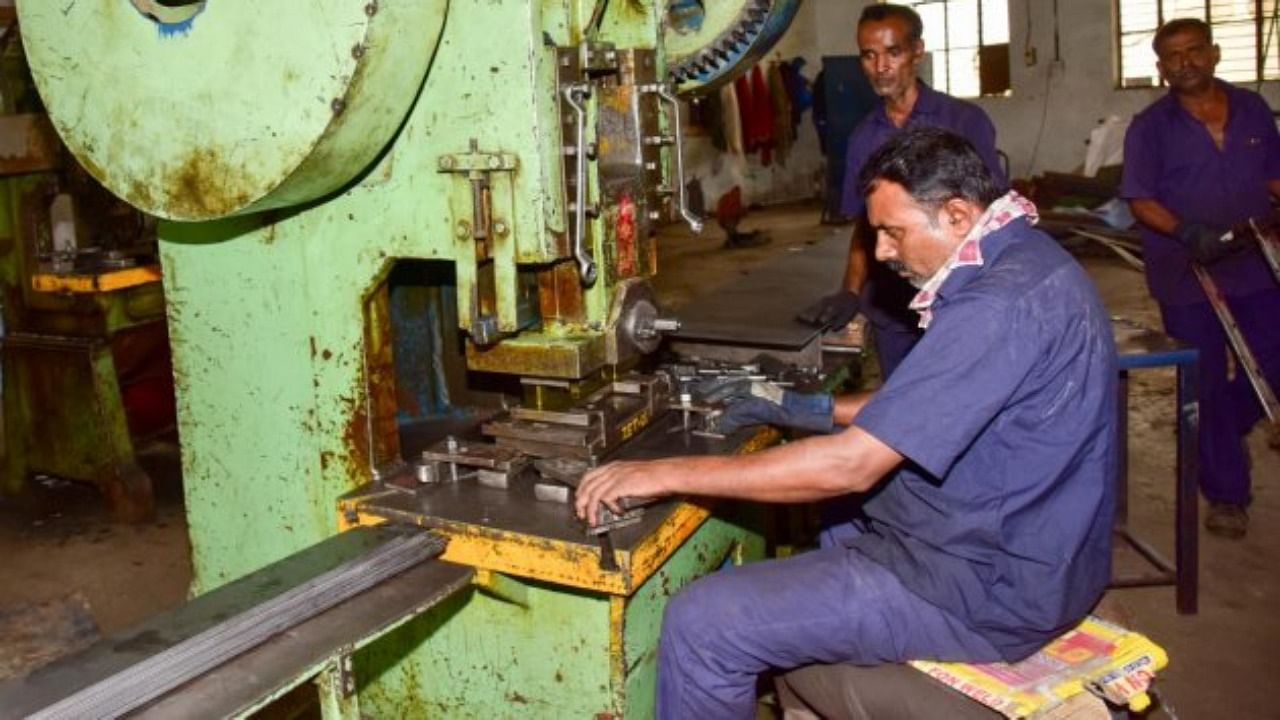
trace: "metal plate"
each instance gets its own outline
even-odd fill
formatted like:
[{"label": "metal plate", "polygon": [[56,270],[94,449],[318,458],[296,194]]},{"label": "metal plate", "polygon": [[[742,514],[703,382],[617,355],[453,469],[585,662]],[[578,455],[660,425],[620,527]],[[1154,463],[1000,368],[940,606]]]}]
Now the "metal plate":
[{"label": "metal plate", "polygon": [[[423,486],[414,494],[400,493],[388,494],[368,503],[385,516],[423,523],[426,527],[477,526],[577,544],[594,550],[597,541],[587,536],[585,526],[574,516],[572,506],[538,501],[535,495],[535,479],[530,475],[513,481],[507,490],[483,487],[469,478],[459,482]],[[725,439],[692,436],[679,430],[680,413],[666,413],[609,459],[653,459],[678,455],[730,454],[753,434],[749,428]],[[673,500],[667,500],[647,509],[640,523],[612,533],[617,550],[631,550],[673,513],[676,505]]]},{"label": "metal plate", "polygon": [[681,329],[670,337],[680,342],[718,342],[797,350],[814,340],[820,331],[795,320],[795,315],[807,306],[839,286],[847,264],[848,236],[842,233],[832,233],[829,237],[802,250],[788,253],[723,287],[703,295],[679,310]]}]

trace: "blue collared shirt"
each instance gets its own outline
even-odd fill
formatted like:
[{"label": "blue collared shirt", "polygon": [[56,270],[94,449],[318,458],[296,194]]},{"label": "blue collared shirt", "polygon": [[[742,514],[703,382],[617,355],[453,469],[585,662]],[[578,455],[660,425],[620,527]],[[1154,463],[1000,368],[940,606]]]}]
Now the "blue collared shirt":
[{"label": "blue collared shirt", "polygon": [[[1119,195],[1126,199],[1155,199],[1185,222],[1198,222],[1225,230],[1252,216],[1268,214],[1272,202],[1266,182],[1280,179],[1280,139],[1272,113],[1261,95],[1217,80],[1229,99],[1223,149],[1218,149],[1206,127],[1183,108],[1171,92],[1135,116],[1126,134],[1123,178]],[[1181,305],[1208,302],[1190,267],[1191,256],[1177,240],[1141,225],[1146,276],[1152,296],[1163,304]],[[1229,295],[1243,296],[1276,286],[1258,248],[1251,248],[1212,264],[1209,269],[1222,290]]]},{"label": "blue collared shirt", "polygon": [[1020,218],[982,239],[983,265],[958,267],[939,289],[931,324],[918,345],[855,419],[855,424],[906,457],[905,463],[865,502],[860,532],[844,542],[891,569],[909,589],[968,623],[1011,660],[1023,658],[1081,619],[1097,600],[1108,582],[1117,475],[1116,398],[1117,358],[1107,313],[1085,271],[1055,242]]}]

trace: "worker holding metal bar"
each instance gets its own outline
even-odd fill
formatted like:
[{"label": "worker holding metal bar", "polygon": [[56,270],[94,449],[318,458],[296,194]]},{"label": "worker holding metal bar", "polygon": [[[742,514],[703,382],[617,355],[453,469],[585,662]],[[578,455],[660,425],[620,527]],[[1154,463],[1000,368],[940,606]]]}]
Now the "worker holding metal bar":
[{"label": "worker holding metal bar", "polygon": [[[860,180],[877,241],[876,255],[919,288],[912,304],[925,331],[918,345],[878,392],[842,397],[776,397],[776,422],[839,432],[819,434],[754,454],[611,463],[587,474],[576,495],[576,511],[594,526],[603,506],[619,511],[621,499],[686,494],[771,502],[810,502],[854,492],[867,494],[862,516],[824,532],[820,550],[730,569],[694,581],[667,604],[659,648],[658,715],[664,718],[752,718],[758,673],[816,667],[857,676],[859,666],[895,666],[915,658],[979,662],[1022,659],[1079,621],[1099,599],[1109,578],[1118,450],[1114,408],[1118,371],[1108,314],[1082,268],[1049,237],[1033,228],[1035,207],[1015,193],[1004,193],[970,142],[938,128],[911,128],[897,135],[869,158]],[[856,702],[890,710],[904,697],[885,698],[870,679]]]},{"label": "worker holding metal bar", "polygon": [[1213,75],[1221,54],[1205,21],[1187,18],[1169,21],[1157,30],[1153,42],[1159,71],[1171,91],[1136,116],[1127,132],[1121,193],[1141,224],[1145,270],[1149,290],[1159,305],[1166,333],[1199,349],[1199,449],[1200,489],[1210,505],[1205,528],[1220,537],[1239,538],[1246,536],[1251,495],[1249,462],[1244,439],[1264,413],[1245,372],[1229,349],[1226,333],[1194,271],[1193,262],[1202,266],[1225,295],[1226,303],[1270,387],[1280,382],[1280,286],[1267,265],[1247,221],[1270,216],[1273,199],[1280,198],[1280,138],[1271,111],[1262,96],[1218,79]]},{"label": "worker holding metal bar", "polygon": [[865,207],[858,185],[859,173],[872,153],[902,128],[922,126],[942,127],[961,135],[974,145],[998,186],[1008,187],[995,149],[995,128],[985,111],[975,104],[935,91],[918,78],[919,65],[925,58],[922,20],[912,7],[892,4],[868,4],[861,13],[857,27],[860,65],[880,101],[854,129],[847,150],[841,210],[844,216],[858,219],[851,239],[845,278],[840,289],[801,312],[797,319],[818,326],[838,328],[848,324],[860,312],[868,316],[882,377],[889,377],[921,336],[908,304],[915,291],[891,270],[872,260],[875,241],[863,224]]}]

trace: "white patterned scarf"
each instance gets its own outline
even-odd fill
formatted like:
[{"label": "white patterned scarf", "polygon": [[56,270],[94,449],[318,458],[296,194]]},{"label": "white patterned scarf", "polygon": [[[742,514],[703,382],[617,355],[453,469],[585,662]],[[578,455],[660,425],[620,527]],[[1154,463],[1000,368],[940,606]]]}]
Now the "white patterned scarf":
[{"label": "white patterned scarf", "polygon": [[981,248],[981,240],[1019,217],[1027,217],[1031,224],[1038,222],[1038,213],[1034,203],[1011,190],[992,203],[980,217],[963,241],[959,244],[942,268],[929,278],[909,304],[910,308],[920,313],[919,328],[928,328],[932,318],[931,307],[937,297],[937,292],[955,269],[964,266],[980,266],[984,264]]}]

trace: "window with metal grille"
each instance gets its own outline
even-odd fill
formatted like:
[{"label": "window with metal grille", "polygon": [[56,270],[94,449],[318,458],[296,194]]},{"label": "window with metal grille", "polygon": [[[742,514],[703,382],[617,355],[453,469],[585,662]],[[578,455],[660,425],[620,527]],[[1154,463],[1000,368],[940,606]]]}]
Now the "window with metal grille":
[{"label": "window with metal grille", "polygon": [[1280,78],[1280,27],[1277,10],[1280,0],[1117,0],[1117,28],[1118,86],[1123,88],[1156,86],[1162,84],[1156,65],[1156,56],[1151,46],[1155,31],[1163,22],[1178,18],[1197,18],[1210,23],[1215,43],[1221,48],[1221,58],[1215,74],[1228,81],[1247,83]]},{"label": "window with metal grille", "polygon": [[1008,95],[1010,90],[1009,53],[1009,21],[1008,0],[897,0],[898,4],[912,6],[923,20],[925,48],[932,58],[931,86],[957,97],[975,97],[985,95]]}]

